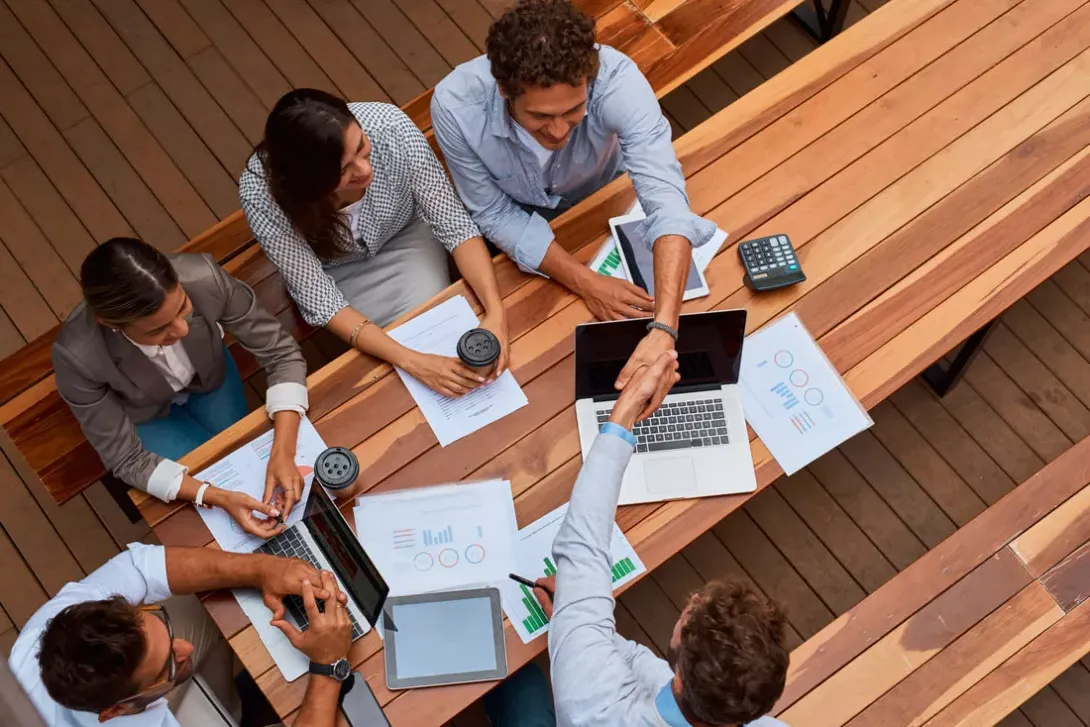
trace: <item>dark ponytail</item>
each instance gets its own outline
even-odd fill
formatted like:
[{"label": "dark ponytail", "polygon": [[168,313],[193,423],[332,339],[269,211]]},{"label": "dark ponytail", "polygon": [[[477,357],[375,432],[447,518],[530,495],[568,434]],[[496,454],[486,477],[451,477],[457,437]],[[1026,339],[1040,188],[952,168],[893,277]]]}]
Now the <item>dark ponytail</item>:
[{"label": "dark ponytail", "polygon": [[263,167],[271,195],[319,258],[330,260],[347,255],[351,233],[343,216],[339,211],[333,194],[340,182],[344,147],[344,131],[355,119],[344,100],[324,91],[302,88],[290,91],[279,100],[267,119],[264,139],[254,150]]},{"label": "dark ponytail", "polygon": [[102,321],[121,326],[155,313],[161,308],[167,293],[175,289],[179,282],[176,271],[168,259],[161,251],[138,239],[118,237],[111,239],[95,248],[86,258],[81,266],[80,283],[84,298],[90,310]]}]

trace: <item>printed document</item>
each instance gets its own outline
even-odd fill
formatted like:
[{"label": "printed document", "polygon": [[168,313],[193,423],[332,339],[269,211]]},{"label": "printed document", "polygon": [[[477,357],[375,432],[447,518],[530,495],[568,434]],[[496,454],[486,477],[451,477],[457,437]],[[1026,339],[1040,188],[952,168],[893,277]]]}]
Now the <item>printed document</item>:
[{"label": "printed document", "polygon": [[498,584],[508,577],[514,566],[514,544],[518,528],[509,481],[494,481],[416,488],[360,497],[355,508],[356,530],[361,543],[390,587],[390,596],[407,595]]},{"label": "printed document", "polygon": [[[515,555],[516,568],[513,572],[532,581],[555,574],[556,568],[552,554],[553,543],[570,506],[566,503],[519,531]],[[530,588],[507,578],[499,584],[503,606],[509,620],[525,644],[549,631],[549,621]],[[646,572],[646,568],[619,527],[614,523],[610,548],[613,586],[615,590]]]},{"label": "printed document", "polygon": [[740,377],[743,406],[746,419],[786,473],[790,475],[874,423],[793,311],[746,338],[744,343]]},{"label": "printed document", "polygon": [[[267,463],[271,452],[274,432],[270,431],[241,447],[209,467],[193,475],[194,479],[207,481],[220,488],[245,492],[260,502],[264,495]],[[294,506],[286,522],[289,526],[302,519],[313,479],[313,465],[326,446],[309,420],[302,416],[297,442],[295,461],[305,483],[302,499]],[[250,553],[263,544],[263,540],[244,531],[238,523],[220,508],[196,508],[222,550],[229,552]]]},{"label": "printed document", "polygon": [[[527,398],[509,370],[505,371],[496,381],[478,388],[459,398],[450,398],[433,391],[399,367],[396,370],[431,427],[441,446],[446,446],[527,405]],[[408,348],[419,352],[457,358],[457,342],[463,333],[479,326],[479,321],[464,296],[458,295],[390,331],[389,336]]]}]

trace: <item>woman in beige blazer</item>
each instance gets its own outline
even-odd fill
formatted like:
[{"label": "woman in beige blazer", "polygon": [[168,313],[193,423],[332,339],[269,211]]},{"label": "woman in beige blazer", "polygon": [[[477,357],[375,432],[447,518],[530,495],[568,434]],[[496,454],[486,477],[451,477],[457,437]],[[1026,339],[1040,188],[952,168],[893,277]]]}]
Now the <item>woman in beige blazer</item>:
[{"label": "woman in beige blazer", "polygon": [[[303,481],[294,460],[300,418],[308,407],[305,360],[297,343],[256,300],[252,290],[219,267],[210,256],[191,254],[166,255],[146,243],[132,238],[114,238],[95,248],[83,263],[80,277],[84,299],[67,318],[52,348],[57,387],[107,468],[126,483],[168,502],[178,498],[225,509],[246,531],[268,538],[283,528],[278,523],[302,495]],[[266,410],[274,423],[274,440],[267,467],[265,501],[196,480],[176,461],[247,414],[240,374],[222,339],[226,330],[257,358],[268,374]],[[266,514],[267,518],[254,517],[254,511]]]}]

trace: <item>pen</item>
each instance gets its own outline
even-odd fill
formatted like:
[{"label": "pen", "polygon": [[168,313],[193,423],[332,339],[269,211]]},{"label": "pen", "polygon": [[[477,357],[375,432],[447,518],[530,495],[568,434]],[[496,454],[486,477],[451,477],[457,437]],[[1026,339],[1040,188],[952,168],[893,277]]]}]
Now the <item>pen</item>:
[{"label": "pen", "polygon": [[554,595],[551,590],[543,586],[541,586],[530,580],[516,574],[512,573],[508,576],[513,580],[532,589],[536,588],[540,588],[548,594],[550,598]]}]

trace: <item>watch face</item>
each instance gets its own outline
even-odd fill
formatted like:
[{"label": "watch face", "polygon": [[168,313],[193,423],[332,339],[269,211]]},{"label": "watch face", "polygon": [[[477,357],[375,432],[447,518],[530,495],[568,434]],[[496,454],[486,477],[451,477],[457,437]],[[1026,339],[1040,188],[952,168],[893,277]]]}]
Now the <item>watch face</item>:
[{"label": "watch face", "polygon": [[342,658],[332,664],[333,677],[338,681],[342,682],[348,679],[351,674],[351,663],[346,659]]}]

